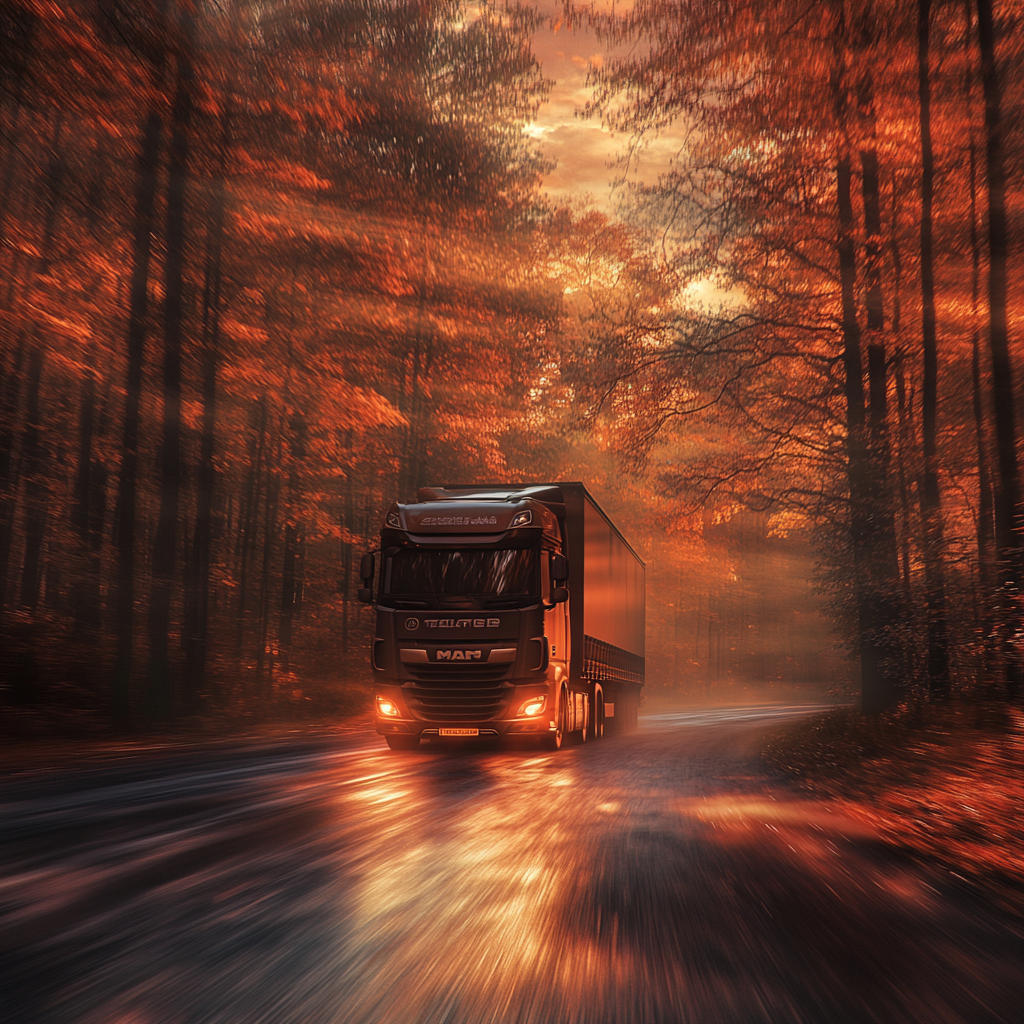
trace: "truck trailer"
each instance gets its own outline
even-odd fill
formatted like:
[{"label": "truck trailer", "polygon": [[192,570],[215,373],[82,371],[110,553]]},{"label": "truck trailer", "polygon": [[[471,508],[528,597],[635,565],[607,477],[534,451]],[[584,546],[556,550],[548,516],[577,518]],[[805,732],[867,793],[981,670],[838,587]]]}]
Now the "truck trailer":
[{"label": "truck trailer", "polygon": [[379,549],[362,556],[360,600],[376,605],[376,628],[370,656],[375,689],[375,727],[392,749],[414,750],[423,738],[536,736],[551,751],[571,738],[581,742],[635,726],[645,677],[645,585],[644,563],[581,482],[429,487],[418,490],[416,503],[394,503],[385,514]]}]

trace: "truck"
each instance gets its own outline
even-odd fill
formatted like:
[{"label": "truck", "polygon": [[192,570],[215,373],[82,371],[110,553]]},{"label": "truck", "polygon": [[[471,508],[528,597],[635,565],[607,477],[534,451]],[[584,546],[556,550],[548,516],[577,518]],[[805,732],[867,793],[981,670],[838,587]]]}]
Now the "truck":
[{"label": "truck", "polygon": [[374,686],[374,727],[393,750],[413,750],[425,739],[536,737],[549,750],[635,727],[645,679],[645,564],[581,481],[554,483],[427,487],[418,489],[416,502],[392,504],[385,514],[378,547],[361,558],[359,600],[376,607],[376,626],[370,657]]}]

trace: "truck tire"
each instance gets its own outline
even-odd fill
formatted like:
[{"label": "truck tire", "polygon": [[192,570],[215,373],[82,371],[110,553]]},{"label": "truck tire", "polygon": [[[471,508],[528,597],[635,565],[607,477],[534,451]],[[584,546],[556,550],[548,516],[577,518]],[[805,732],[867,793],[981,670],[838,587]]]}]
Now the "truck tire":
[{"label": "truck tire", "polygon": [[411,751],[418,748],[420,741],[419,737],[414,735],[387,735],[385,738],[388,746],[391,750],[402,751]]},{"label": "truck tire", "polygon": [[560,729],[555,732],[550,732],[541,738],[541,745],[542,749],[552,752],[560,750],[563,744],[564,736],[563,731]]},{"label": "truck tire", "polygon": [[557,730],[542,737],[541,742],[542,748],[552,752],[560,750],[563,744],[565,736],[566,708],[568,698],[567,689],[563,686],[560,692],[557,719]]},{"label": "truck tire", "polygon": [[577,732],[577,742],[582,745],[592,736],[592,724],[591,703],[589,699],[585,699],[583,703],[584,721],[582,726]]},{"label": "truck tire", "polygon": [[603,738],[605,729],[605,716],[604,697],[602,689],[598,685],[595,689],[591,733],[592,737],[595,741]]}]

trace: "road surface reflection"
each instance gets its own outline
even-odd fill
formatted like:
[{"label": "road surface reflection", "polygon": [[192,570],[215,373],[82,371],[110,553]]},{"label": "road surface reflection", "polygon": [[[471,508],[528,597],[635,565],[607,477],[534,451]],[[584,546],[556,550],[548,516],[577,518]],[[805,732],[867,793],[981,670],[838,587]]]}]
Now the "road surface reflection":
[{"label": "road surface reflection", "polygon": [[1016,1021],[1024,976],[1020,922],[945,885],[940,877],[892,857],[863,826],[776,786],[752,755],[762,730],[807,708],[765,708],[648,717],[638,733],[553,753],[472,749],[393,753],[376,744],[341,740],[312,749],[238,749],[204,764],[196,755],[41,778],[7,779],[2,810],[0,928],[6,1021],[108,1024],[217,1021],[370,1024],[525,1022],[961,1022]]}]

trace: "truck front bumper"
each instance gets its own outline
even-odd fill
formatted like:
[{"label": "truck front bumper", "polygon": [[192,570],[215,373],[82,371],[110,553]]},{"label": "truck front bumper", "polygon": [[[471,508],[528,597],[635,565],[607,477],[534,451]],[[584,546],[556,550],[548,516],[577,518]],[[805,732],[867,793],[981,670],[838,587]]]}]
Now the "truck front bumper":
[{"label": "truck front bumper", "polygon": [[[496,736],[517,735],[539,735],[555,730],[552,700],[545,688],[535,683],[516,687],[508,694],[503,717],[485,715],[476,720],[467,715],[465,703],[453,710],[450,720],[441,706],[435,703],[431,706],[427,715],[421,715],[404,698],[403,688],[399,686],[378,687],[376,700],[375,731],[381,735],[416,735],[422,738],[454,738],[460,735]],[[519,713],[534,699],[541,700],[544,705],[538,714],[528,715]],[[398,714],[382,714],[382,707]]]},{"label": "truck front bumper", "polygon": [[546,716],[499,721],[436,723],[408,719],[404,720],[375,716],[375,730],[379,735],[411,734],[418,735],[422,738],[445,738],[445,730],[476,730],[476,735],[483,736],[526,735],[537,735],[556,730],[554,725]]},{"label": "truck front bumper", "polygon": [[[501,700],[502,714],[498,718],[492,710],[475,720],[466,712],[470,710],[464,697],[455,701],[450,719],[442,703],[433,698],[427,708],[417,702],[424,694],[419,688],[410,690],[400,684],[377,684],[375,701],[375,731],[381,735],[415,735],[425,738],[453,738],[470,729],[470,735],[488,736],[523,735],[539,735],[555,730],[554,702],[548,684],[531,681],[510,686],[506,682]],[[536,700],[543,706],[533,716],[521,713]],[[471,700],[476,695],[467,694]]]}]

